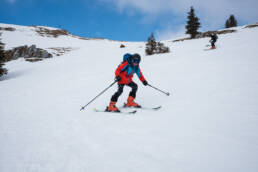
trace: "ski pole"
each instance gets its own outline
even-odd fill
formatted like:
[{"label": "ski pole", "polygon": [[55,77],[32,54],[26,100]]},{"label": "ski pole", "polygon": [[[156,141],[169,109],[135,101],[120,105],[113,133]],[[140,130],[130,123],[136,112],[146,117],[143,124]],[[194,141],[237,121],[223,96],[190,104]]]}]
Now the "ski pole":
[{"label": "ski pole", "polygon": [[170,94],[171,93],[165,92],[149,84],[147,85],[149,86],[167,95],[168,97]]},{"label": "ski pole", "polygon": [[98,97],[111,87],[118,81],[114,81],[114,82],[100,93],[88,103],[84,106],[82,106],[82,109],[81,107],[80,111],[83,110],[84,110],[84,108],[90,104],[92,102]]}]

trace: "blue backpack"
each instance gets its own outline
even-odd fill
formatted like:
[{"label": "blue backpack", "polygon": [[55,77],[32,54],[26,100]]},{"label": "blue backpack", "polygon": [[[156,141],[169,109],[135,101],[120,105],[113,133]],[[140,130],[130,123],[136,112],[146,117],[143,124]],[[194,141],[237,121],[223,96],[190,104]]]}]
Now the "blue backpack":
[{"label": "blue backpack", "polygon": [[126,61],[128,61],[128,63],[131,63],[132,59],[132,55],[128,53],[124,54],[122,63]]}]

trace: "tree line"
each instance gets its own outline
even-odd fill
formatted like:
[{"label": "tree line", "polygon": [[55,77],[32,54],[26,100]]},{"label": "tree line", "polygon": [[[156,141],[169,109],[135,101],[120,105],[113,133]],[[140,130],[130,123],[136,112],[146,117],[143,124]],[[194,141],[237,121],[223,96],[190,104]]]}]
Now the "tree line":
[{"label": "tree line", "polygon": [[[185,27],[186,31],[185,33],[190,35],[191,40],[192,39],[197,37],[196,36],[199,34],[198,30],[201,26],[199,19],[195,14],[195,11],[193,7],[191,7],[189,12],[188,13],[187,19],[188,19]],[[146,55],[149,55],[161,53],[166,53],[170,51],[168,47],[165,47],[163,43],[157,42],[155,40],[153,32],[150,37],[148,37],[145,50]],[[235,27],[237,26],[237,22],[234,16],[235,15],[230,15],[230,17],[226,20],[225,27],[226,28]]]},{"label": "tree line", "polygon": [[[199,33],[198,30],[201,26],[200,21],[199,23],[199,19],[195,14],[195,12],[193,7],[191,7],[190,10],[190,12],[188,12],[188,17],[187,15],[188,20],[186,26],[185,25],[186,30],[186,34],[190,34],[191,38],[195,38],[198,33]],[[225,24],[225,28],[235,27],[237,26],[237,22],[234,16],[234,15],[231,14],[229,18],[230,19],[227,19]]]}]

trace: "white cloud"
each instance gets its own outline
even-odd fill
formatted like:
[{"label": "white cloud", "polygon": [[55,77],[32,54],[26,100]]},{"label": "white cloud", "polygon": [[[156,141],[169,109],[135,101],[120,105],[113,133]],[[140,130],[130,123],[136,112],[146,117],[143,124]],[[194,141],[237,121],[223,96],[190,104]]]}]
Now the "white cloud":
[{"label": "white cloud", "polygon": [[161,30],[157,30],[155,33],[156,38],[158,41],[163,40],[170,40],[182,38],[188,37],[185,33],[185,27],[183,26],[178,27],[180,28],[176,28],[168,27],[166,28]]},{"label": "white cloud", "polygon": [[230,14],[234,14],[237,20],[240,20],[241,22],[246,24],[249,23],[257,22],[258,18],[257,8],[258,6],[258,0],[215,0],[217,1],[211,0],[151,0],[99,0],[99,1],[108,3],[116,7],[120,12],[131,11],[135,11],[139,12],[144,15],[145,18],[152,18],[150,16],[158,16],[164,12],[169,13],[170,11],[172,16],[184,18],[186,19],[187,13],[190,9],[190,6],[194,6],[195,11],[197,16],[201,19],[201,24],[204,29],[209,28],[223,26],[226,20]]}]

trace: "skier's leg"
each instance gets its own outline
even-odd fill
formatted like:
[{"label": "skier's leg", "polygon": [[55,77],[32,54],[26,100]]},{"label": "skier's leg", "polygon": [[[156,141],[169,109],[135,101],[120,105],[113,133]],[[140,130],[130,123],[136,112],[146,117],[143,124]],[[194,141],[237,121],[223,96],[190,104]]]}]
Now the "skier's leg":
[{"label": "skier's leg", "polygon": [[116,91],[112,97],[111,96],[111,101],[117,102],[117,101],[119,97],[123,92],[124,85],[120,84],[118,84],[118,88],[117,93]]},{"label": "skier's leg", "polygon": [[118,88],[117,92],[115,92],[113,96],[112,95],[110,103],[108,107],[108,111],[119,111],[119,110],[115,105],[119,97],[123,92],[124,85],[120,84],[118,84]]},{"label": "skier's leg", "polygon": [[129,96],[132,96],[134,99],[136,97],[136,93],[138,89],[138,85],[134,82],[132,82],[127,85],[132,88],[131,93],[130,91]]},{"label": "skier's leg", "polygon": [[215,47],[215,41],[212,41],[211,44],[212,45],[211,48],[214,49]]},{"label": "skier's leg", "polygon": [[129,97],[128,97],[126,106],[130,107],[131,106],[136,107],[140,107],[135,101],[134,103],[135,96],[136,98],[136,93],[138,89],[138,85],[136,83],[132,82],[127,85],[132,88],[131,92],[129,93]]}]

